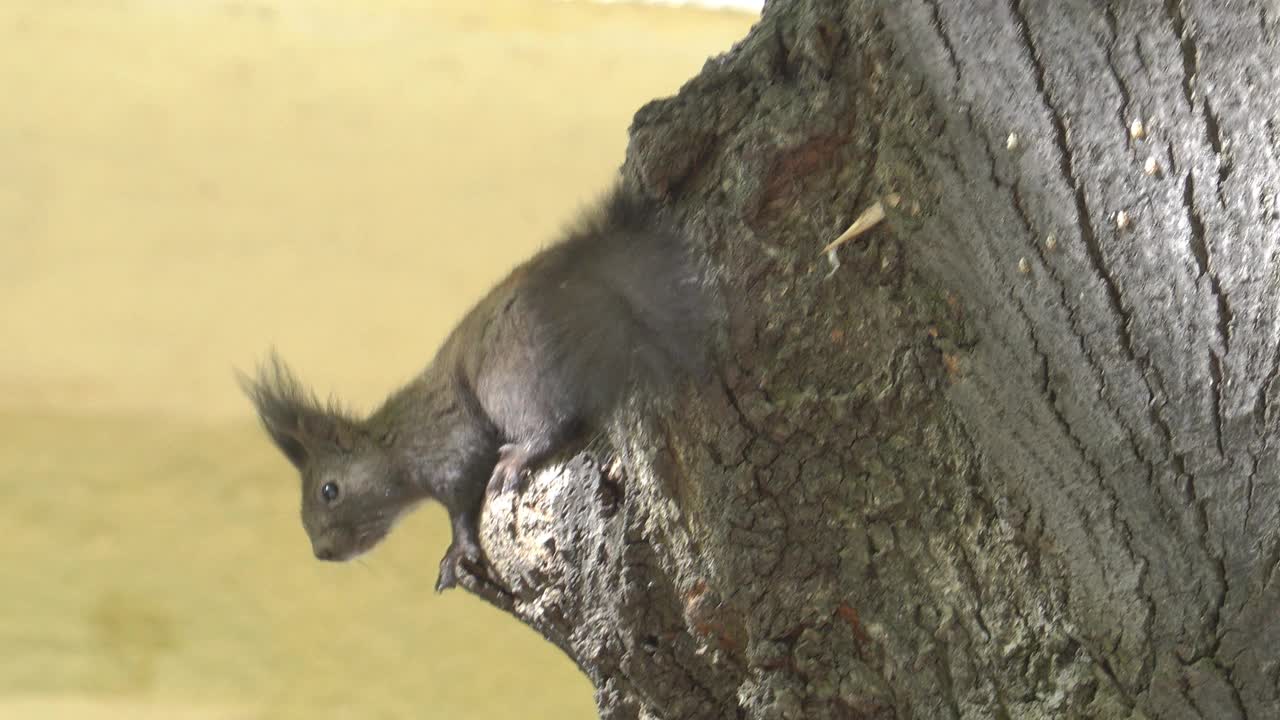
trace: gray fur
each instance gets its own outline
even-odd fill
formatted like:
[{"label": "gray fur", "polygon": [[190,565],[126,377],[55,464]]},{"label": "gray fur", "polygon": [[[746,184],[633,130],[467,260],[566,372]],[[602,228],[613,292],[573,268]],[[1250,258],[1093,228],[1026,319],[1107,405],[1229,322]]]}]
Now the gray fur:
[{"label": "gray fur", "polygon": [[[483,567],[477,524],[486,492],[517,491],[522,474],[601,421],[627,392],[638,384],[650,392],[667,391],[680,377],[705,371],[707,307],[683,239],[659,221],[656,209],[619,187],[555,244],[515,269],[468,312],[444,342],[430,366],[365,419],[356,419],[333,403],[321,404],[274,354],[254,378],[239,378],[271,438],[302,474],[302,519],[318,558],[347,561],[377,545],[401,516],[423,499],[436,499],[449,511],[454,539],[441,564],[438,590],[454,586],[460,565],[478,573]],[[322,490],[328,482],[337,486],[338,497],[326,500]]]}]

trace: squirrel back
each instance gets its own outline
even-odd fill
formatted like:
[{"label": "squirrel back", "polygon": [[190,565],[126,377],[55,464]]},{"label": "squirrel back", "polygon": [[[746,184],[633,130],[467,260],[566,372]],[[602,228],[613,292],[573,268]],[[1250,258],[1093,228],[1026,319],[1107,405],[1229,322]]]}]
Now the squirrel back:
[{"label": "squirrel back", "polygon": [[618,360],[634,372],[634,380],[653,390],[677,381],[681,375],[699,375],[707,365],[707,305],[704,285],[686,238],[664,221],[657,206],[619,185],[609,193],[595,211],[585,215],[567,234],[561,245],[563,273],[549,272],[546,281],[560,275],[562,281],[591,275],[601,286],[610,288],[620,301],[614,309],[623,313],[620,317],[591,317],[592,308],[578,308],[588,322],[621,322],[632,334],[619,337]]},{"label": "squirrel back", "polygon": [[[561,240],[519,266],[465,317],[443,347],[439,361],[458,362],[479,388],[494,372],[505,376],[504,384],[523,393],[554,396],[557,415],[568,411],[592,419],[606,412],[625,390],[635,388],[650,393],[674,386],[682,377],[699,375],[707,368],[707,305],[704,286],[686,239],[661,219],[660,208],[620,185],[566,230]],[[511,362],[497,360],[494,355],[507,357]]]}]

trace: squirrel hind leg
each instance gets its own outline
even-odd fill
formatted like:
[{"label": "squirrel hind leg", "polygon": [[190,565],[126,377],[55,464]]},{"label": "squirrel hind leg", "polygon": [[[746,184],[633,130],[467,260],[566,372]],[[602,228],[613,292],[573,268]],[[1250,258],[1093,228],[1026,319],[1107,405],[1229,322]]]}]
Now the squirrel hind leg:
[{"label": "squirrel hind leg", "polygon": [[542,460],[548,452],[538,452],[525,444],[507,443],[499,448],[498,458],[486,489],[491,494],[519,493],[523,491],[523,484],[528,472]]},{"label": "squirrel hind leg", "polygon": [[501,445],[487,488],[488,494],[518,493],[523,491],[523,485],[527,474],[543,462],[568,440],[574,425],[572,424],[558,432],[541,434],[525,441],[508,443]]}]

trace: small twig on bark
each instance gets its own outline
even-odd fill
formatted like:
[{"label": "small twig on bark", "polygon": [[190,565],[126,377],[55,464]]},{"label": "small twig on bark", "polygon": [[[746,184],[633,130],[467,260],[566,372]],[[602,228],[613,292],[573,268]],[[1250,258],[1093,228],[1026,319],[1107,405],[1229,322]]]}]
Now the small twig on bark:
[{"label": "small twig on bark", "polygon": [[885,217],[884,202],[896,207],[901,201],[900,195],[892,193],[877,201],[861,213],[850,226],[838,237],[822,249],[822,253],[829,253],[844,244],[860,236],[882,221]]}]

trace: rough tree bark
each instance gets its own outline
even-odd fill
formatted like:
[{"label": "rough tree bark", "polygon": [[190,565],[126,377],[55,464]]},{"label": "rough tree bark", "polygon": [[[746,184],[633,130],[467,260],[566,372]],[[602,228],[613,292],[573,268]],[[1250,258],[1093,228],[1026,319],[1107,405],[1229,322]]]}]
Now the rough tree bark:
[{"label": "rough tree bark", "polygon": [[[485,542],[512,595],[471,587],[557,643],[593,681],[604,718],[1280,718],[1280,565],[1277,415],[1280,276],[1280,11],[1274,2],[1186,0],[771,1],[750,35],[670,98],[650,103],[635,116],[625,174],[648,194],[664,198],[691,233],[724,297],[724,362],[718,382],[655,412],[633,405],[610,432],[609,450],[587,449],[540,473],[522,498],[499,501],[485,511]],[[843,249],[834,273],[819,251],[867,205],[892,192],[903,198],[878,228]]]}]

